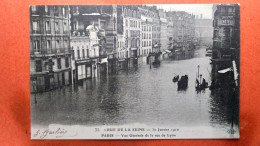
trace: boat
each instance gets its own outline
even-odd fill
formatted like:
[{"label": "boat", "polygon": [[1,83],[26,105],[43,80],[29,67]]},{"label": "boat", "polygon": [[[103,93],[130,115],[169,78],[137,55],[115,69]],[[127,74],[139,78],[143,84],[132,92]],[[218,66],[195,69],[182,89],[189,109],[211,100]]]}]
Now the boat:
[{"label": "boat", "polygon": [[201,84],[199,83],[198,79],[196,79],[196,83],[195,87],[197,91],[204,90],[207,88],[208,88],[208,81],[207,83],[205,79],[204,78]]},{"label": "boat", "polygon": [[201,82],[202,74],[199,74],[199,67],[200,67],[198,64],[198,73],[196,73],[196,77],[195,88],[197,91],[206,90],[204,89],[208,88],[208,84],[204,78],[202,80],[202,84]]},{"label": "boat", "polygon": [[173,82],[177,82],[179,79],[179,75],[175,75],[177,76],[174,76],[172,80]]},{"label": "boat", "polygon": [[180,80],[178,82],[178,90],[185,90],[188,86],[188,75],[183,75],[185,76],[181,76]]}]

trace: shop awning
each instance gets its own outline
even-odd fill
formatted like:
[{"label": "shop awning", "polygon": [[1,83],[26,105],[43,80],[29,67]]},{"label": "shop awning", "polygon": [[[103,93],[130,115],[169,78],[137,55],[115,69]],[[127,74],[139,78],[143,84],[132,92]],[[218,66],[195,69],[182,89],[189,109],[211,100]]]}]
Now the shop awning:
[{"label": "shop awning", "polygon": [[165,50],[166,53],[171,53],[171,51],[169,50]]},{"label": "shop awning", "polygon": [[232,67],[228,68],[222,70],[219,70],[218,73],[226,73],[230,71],[232,71]]}]

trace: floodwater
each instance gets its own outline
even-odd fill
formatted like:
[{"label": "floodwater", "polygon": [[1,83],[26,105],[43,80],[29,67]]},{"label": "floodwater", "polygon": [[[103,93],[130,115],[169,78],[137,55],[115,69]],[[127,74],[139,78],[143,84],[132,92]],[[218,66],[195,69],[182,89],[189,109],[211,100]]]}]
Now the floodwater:
[{"label": "floodwater", "polygon": [[[210,85],[211,81],[211,73],[212,67],[210,63],[210,58],[205,56],[205,49],[200,49],[195,52],[194,57],[187,59],[167,59],[162,61],[160,66],[150,68],[148,64],[144,63],[133,69],[126,71],[121,71],[114,75],[109,75],[98,80],[85,80],[82,85],[73,86],[67,86],[53,91],[36,94],[37,104],[35,104],[35,94],[31,94],[31,118],[32,126],[47,126],[50,124],[75,125],[91,126],[96,125],[118,125],[138,123],[145,124],[149,126],[160,125],[187,127],[193,127],[200,126],[213,129],[224,132],[228,135],[231,128],[231,123],[234,122],[235,131],[239,133],[239,106],[238,97],[234,98],[230,98],[231,92],[227,89],[218,90],[212,91],[207,89],[198,93],[195,89],[195,80],[198,69],[198,65],[200,66],[199,71],[202,76]],[[172,83],[173,74],[183,75],[187,74],[189,78],[187,90],[182,91],[177,91],[177,83]]]}]

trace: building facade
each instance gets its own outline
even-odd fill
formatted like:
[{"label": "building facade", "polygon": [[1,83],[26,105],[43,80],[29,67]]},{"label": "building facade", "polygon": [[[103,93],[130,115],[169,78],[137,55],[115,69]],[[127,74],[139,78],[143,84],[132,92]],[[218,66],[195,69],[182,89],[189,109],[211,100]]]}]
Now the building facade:
[{"label": "building facade", "polygon": [[[240,46],[240,9],[239,5],[235,4],[231,4],[229,5],[217,5],[217,8],[214,14],[213,27],[214,27],[213,42],[213,54],[212,58],[215,59],[219,59],[224,58],[222,59],[228,58],[232,58],[232,54],[239,54]],[[239,58],[238,56],[234,58]]]},{"label": "building facade", "polygon": [[65,85],[69,85],[72,83],[71,72],[71,52],[70,48],[69,15],[69,10],[68,6],[61,6],[63,5],[55,6],[30,6],[30,62],[31,92],[41,92],[50,90],[61,87]]},{"label": "building facade", "polygon": [[137,65],[138,63],[138,58],[140,55],[141,49],[140,51],[140,46],[141,38],[140,40],[141,30],[141,14],[138,10],[138,6],[134,6],[132,5],[130,6],[124,6],[124,30],[125,28],[124,34],[126,53],[126,54],[125,58],[129,59],[129,66],[130,68]]},{"label": "building facade", "polygon": [[142,31],[141,42],[142,49],[141,50],[141,55],[147,57],[152,51],[152,34],[153,20],[150,12],[149,9],[148,9],[144,7],[140,7],[138,8],[141,14],[141,22],[142,20],[141,25],[142,29],[140,30]]},{"label": "building facade", "polygon": [[112,6],[70,6],[71,12],[71,36],[72,60],[73,80],[76,84],[80,80],[85,79],[89,79],[93,78],[98,79],[102,76],[106,75],[108,71],[107,48],[107,38],[111,38],[106,36],[107,34],[106,32],[108,28],[108,24],[112,16],[108,12],[112,13]]},{"label": "building facade", "polygon": [[167,16],[165,11],[161,9],[157,12],[159,13],[160,23],[160,42],[161,46],[160,49],[161,47],[160,51],[163,52],[168,49],[169,43],[169,39],[167,34],[168,32],[168,28],[167,30],[168,25]]},{"label": "building facade", "polygon": [[213,42],[212,44],[213,32],[213,24],[212,26],[213,21],[212,19],[198,18],[196,19],[195,20],[195,35],[196,41],[197,41],[199,45],[204,46],[211,46],[212,48]]},{"label": "building facade", "polygon": [[169,21],[169,26],[172,23],[173,30],[172,31],[173,33],[172,40],[170,40],[170,44],[172,44],[170,48],[173,50],[178,51],[184,52],[195,49],[194,45],[195,31],[195,16],[186,12],[182,11],[170,11],[166,13]]}]

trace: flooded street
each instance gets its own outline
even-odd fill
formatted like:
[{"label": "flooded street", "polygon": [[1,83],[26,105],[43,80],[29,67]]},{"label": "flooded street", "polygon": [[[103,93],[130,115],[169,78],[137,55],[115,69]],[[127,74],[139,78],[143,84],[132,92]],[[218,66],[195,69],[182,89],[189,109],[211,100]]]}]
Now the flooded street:
[{"label": "flooded street", "polygon": [[[238,99],[232,100],[230,91],[226,89],[221,91],[217,90],[211,91],[208,88],[198,93],[195,89],[196,74],[198,70],[197,66],[200,65],[200,73],[210,85],[211,81],[211,76],[212,66],[210,63],[210,57],[205,57],[205,49],[196,50],[193,58],[187,59],[167,59],[162,61],[160,66],[150,68],[148,64],[144,63],[133,69],[126,71],[121,71],[114,75],[109,75],[98,80],[87,80],[83,81],[82,85],[67,86],[53,91],[36,94],[37,104],[35,104],[35,94],[31,93],[31,117],[32,125],[36,125],[45,127],[51,124],[76,125],[117,125],[139,123],[146,124],[150,126],[161,125],[185,127],[193,127],[200,126],[213,129],[229,134],[228,131],[231,127],[232,119],[232,114],[234,114],[234,128],[238,126],[239,112],[238,103]],[[177,91],[177,83],[172,83],[173,74],[183,75],[187,74],[189,78],[188,87],[185,91]],[[233,112],[233,105],[235,105]]]}]

